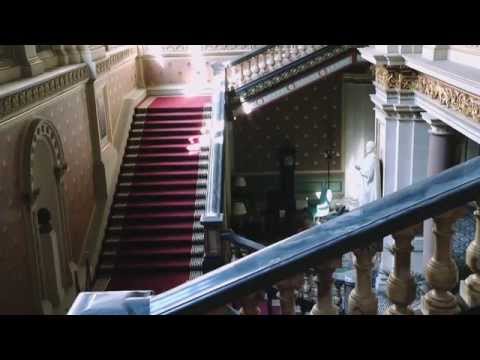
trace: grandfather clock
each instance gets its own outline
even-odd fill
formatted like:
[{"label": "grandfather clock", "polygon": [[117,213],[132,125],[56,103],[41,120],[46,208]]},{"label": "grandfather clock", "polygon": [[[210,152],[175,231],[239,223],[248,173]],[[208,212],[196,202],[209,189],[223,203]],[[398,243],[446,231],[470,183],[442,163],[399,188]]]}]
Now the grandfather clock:
[{"label": "grandfather clock", "polygon": [[281,209],[285,210],[285,219],[284,223],[285,225],[284,229],[286,237],[295,233],[295,213],[296,209],[295,188],[295,173],[296,151],[292,144],[286,142],[279,150],[279,157],[280,185]]}]

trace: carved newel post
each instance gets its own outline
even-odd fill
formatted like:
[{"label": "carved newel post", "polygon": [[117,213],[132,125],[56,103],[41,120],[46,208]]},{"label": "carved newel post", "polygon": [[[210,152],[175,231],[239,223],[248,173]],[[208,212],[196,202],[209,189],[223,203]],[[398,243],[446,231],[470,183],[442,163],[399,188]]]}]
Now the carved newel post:
[{"label": "carved newel post", "polygon": [[357,249],[353,251],[355,256],[354,264],[356,269],[357,279],[355,287],[349,295],[348,309],[348,313],[352,315],[377,314],[378,300],[372,289],[372,270],[374,265],[373,260],[378,250],[378,244],[373,245],[362,249]]},{"label": "carved newel post", "polygon": [[258,291],[256,292],[246,296],[239,300],[242,306],[240,310],[240,315],[261,315],[261,310],[259,306],[260,303],[265,300],[265,292],[263,291]]},{"label": "carved newel post", "polygon": [[433,244],[434,252],[432,257],[426,266],[425,274],[427,282],[431,290],[422,297],[421,306],[422,313],[426,315],[456,314],[460,312],[460,308],[456,297],[450,292],[456,285],[458,281],[458,268],[451,255],[453,232],[452,228],[455,221],[464,213],[463,209],[455,209],[433,219]]},{"label": "carved newel post", "polygon": [[474,213],[476,223],[475,238],[469,245],[466,252],[466,262],[468,266],[473,273],[462,284],[460,292],[463,299],[469,307],[476,307],[480,306],[480,203],[476,201],[476,209]]},{"label": "carved newel post", "polygon": [[411,254],[413,247],[411,244],[419,227],[418,225],[392,234],[395,244],[393,248],[394,260],[394,267],[388,278],[387,287],[387,294],[389,299],[393,304],[386,310],[385,315],[414,315],[409,306],[415,299],[416,295],[416,284],[411,273]]},{"label": "carved newel post", "polygon": [[338,315],[339,311],[338,307],[333,303],[332,292],[332,286],[333,280],[332,276],[335,271],[337,267],[341,266],[341,260],[337,258],[327,261],[323,264],[317,267],[317,302],[312,309],[310,313],[312,315]]},{"label": "carved newel post", "polygon": [[282,281],[277,284],[278,289],[280,294],[280,301],[281,311],[282,315],[295,315],[295,308],[296,302],[295,291],[303,286],[304,280],[304,274],[299,274],[293,277]]}]

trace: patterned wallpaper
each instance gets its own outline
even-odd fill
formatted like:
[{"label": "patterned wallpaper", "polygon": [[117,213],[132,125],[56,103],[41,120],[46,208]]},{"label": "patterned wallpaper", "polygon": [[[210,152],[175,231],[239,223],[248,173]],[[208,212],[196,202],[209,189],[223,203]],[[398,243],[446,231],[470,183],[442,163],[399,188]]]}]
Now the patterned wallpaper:
[{"label": "patterned wallpaper", "polygon": [[330,147],[335,150],[336,155],[331,163],[331,170],[342,170],[342,146],[341,87],[341,74],[332,76],[297,91],[248,115],[243,115],[234,120],[235,152],[235,172],[246,173],[257,173],[278,171],[277,148],[286,141],[290,142],[296,149],[296,171],[327,171],[327,162],[323,154]]},{"label": "patterned wallpaper", "polygon": [[0,274],[0,313],[29,313],[33,311],[31,288],[28,276],[26,247],[29,240],[24,230],[28,222],[22,212],[24,205],[20,191],[19,180],[22,175],[20,171],[20,154],[24,146],[22,136],[29,119],[39,116],[52,120],[59,132],[62,140],[68,169],[64,177],[67,215],[70,225],[70,231],[74,258],[78,258],[95,204],[93,174],[93,166],[88,115],[86,105],[85,86],[79,86],[67,93],[40,107],[32,113],[27,115],[23,114],[0,126]]},{"label": "patterned wallpaper", "polygon": [[[165,58],[143,57],[144,75],[147,87],[151,87],[163,85],[185,84],[190,83],[198,70],[190,58]],[[211,83],[212,74],[208,66],[203,75],[206,79],[207,83]]]},{"label": "patterned wallpaper", "polygon": [[14,313],[19,312],[26,313],[34,311],[30,300],[32,296],[26,267],[27,261],[27,238],[23,210],[23,201],[19,189],[20,176],[18,166],[20,159],[20,150],[23,146],[21,138],[25,123],[24,121],[19,121],[0,125],[0,256],[0,313]]},{"label": "patterned wallpaper", "polygon": [[109,116],[112,131],[112,135],[116,132],[118,125],[117,123],[121,108],[123,97],[135,88],[137,79],[136,74],[136,65],[135,60],[133,60],[113,70],[107,75],[108,77],[106,81],[108,102]]}]

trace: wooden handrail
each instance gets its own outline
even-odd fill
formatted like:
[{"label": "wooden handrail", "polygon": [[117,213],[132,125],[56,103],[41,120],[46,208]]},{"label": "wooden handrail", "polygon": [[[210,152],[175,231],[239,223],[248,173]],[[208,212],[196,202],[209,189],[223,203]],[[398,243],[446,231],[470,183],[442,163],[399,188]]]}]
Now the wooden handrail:
[{"label": "wooden handrail", "polygon": [[480,156],[433,177],[424,180],[332,220],[295,235],[200,277],[152,298],[150,303],[151,315],[170,314],[202,313],[250,293],[263,289],[272,284],[301,272],[326,260],[358,248],[366,247],[387,235],[415,224],[425,219],[440,215],[446,211],[463,205],[475,198],[480,191]]}]

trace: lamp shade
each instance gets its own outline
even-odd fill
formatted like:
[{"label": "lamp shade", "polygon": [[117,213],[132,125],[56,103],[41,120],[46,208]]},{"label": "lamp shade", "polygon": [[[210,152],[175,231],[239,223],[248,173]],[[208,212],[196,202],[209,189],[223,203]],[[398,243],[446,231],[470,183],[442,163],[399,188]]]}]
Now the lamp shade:
[{"label": "lamp shade", "polygon": [[243,177],[240,176],[235,178],[234,185],[236,187],[246,187],[247,185],[246,181],[244,177]]},{"label": "lamp shade", "polygon": [[233,215],[236,216],[241,216],[247,214],[247,212],[245,204],[242,202],[234,202],[233,207]]}]

